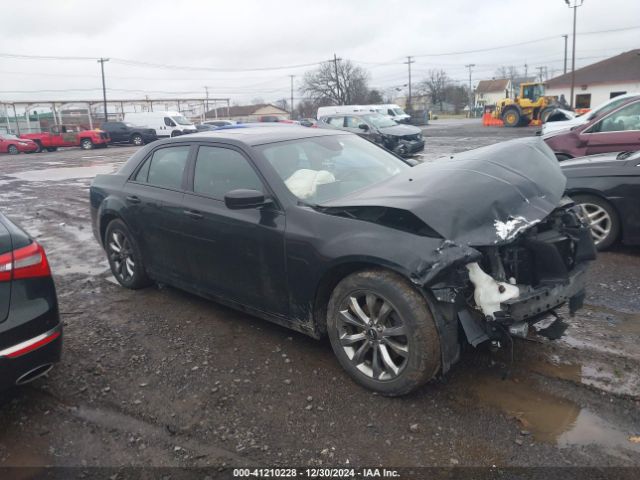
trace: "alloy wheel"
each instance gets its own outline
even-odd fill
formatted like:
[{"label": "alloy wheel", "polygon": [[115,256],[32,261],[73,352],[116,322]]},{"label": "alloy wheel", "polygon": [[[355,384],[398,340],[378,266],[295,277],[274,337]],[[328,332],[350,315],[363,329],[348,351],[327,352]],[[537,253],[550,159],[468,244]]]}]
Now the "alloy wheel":
[{"label": "alloy wheel", "polygon": [[109,257],[114,267],[115,273],[122,281],[127,282],[132,280],[135,274],[135,262],[133,257],[133,253],[130,242],[126,236],[121,231],[113,231],[108,243]]},{"label": "alloy wheel", "polygon": [[373,379],[381,381],[392,380],[400,374],[406,365],[409,357],[408,332],[405,323],[391,303],[374,292],[368,291],[362,291],[353,293],[346,297],[341,306],[337,325],[339,342],[350,361],[360,372]]},{"label": "alloy wheel", "polygon": [[590,203],[581,203],[579,216],[589,227],[595,244],[597,245],[604,241],[611,233],[612,224],[612,220],[609,214],[605,209],[598,205]]}]

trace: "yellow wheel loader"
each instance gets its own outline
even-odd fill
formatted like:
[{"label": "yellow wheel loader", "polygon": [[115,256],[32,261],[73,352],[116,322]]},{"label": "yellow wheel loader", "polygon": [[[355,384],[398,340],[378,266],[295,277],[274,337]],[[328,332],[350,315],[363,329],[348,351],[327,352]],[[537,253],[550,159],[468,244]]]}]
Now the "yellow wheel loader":
[{"label": "yellow wheel loader", "polygon": [[557,97],[544,95],[544,83],[522,83],[520,86],[520,92],[514,99],[506,98],[497,102],[495,111],[493,112],[494,117],[502,120],[505,127],[511,127],[526,126],[532,123],[539,124],[544,123],[551,112],[560,106]]}]

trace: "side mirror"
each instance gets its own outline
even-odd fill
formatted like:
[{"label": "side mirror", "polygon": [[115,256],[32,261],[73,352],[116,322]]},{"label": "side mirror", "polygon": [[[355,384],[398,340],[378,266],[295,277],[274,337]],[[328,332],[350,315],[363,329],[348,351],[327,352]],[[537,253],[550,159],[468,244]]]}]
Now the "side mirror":
[{"label": "side mirror", "polygon": [[369,130],[369,126],[366,124],[363,123],[359,125],[358,128],[362,130],[367,131]]},{"label": "side mirror", "polygon": [[225,205],[230,209],[241,209],[256,208],[264,205],[269,202],[265,198],[264,193],[256,190],[244,189],[236,189],[226,193],[224,197]]}]

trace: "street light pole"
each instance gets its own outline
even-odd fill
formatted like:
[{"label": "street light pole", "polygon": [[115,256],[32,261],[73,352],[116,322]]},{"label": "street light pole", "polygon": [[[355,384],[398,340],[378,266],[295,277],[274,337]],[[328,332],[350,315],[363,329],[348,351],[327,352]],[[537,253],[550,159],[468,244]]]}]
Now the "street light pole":
[{"label": "street light pole", "polygon": [[566,34],[561,36],[564,37],[564,67],[563,74],[566,74],[567,72],[567,53],[568,35]]},{"label": "street light pole", "polygon": [[290,106],[290,119],[293,120],[293,112],[294,104],[293,106],[294,98],[294,79],[295,75],[289,75],[291,80],[291,88],[290,99],[291,97]]},{"label": "street light pole", "polygon": [[473,108],[472,103],[473,103],[472,82],[472,68],[476,66],[475,64],[468,64],[464,66],[469,69],[469,116],[471,117],[473,112]]},{"label": "street light pole", "polygon": [[107,122],[108,120],[107,108],[106,89],[105,82],[104,67],[104,63],[110,60],[108,59],[110,58],[99,58],[101,59],[97,60],[101,65],[102,86],[103,92],[103,99],[104,117],[104,121]]},{"label": "street light pole", "polygon": [[416,62],[412,60],[412,56],[407,56],[407,61],[403,63],[408,64],[408,97],[406,106],[408,111],[410,115],[411,114],[412,108],[412,93],[411,70],[411,64]]},{"label": "street light pole", "polygon": [[573,30],[572,53],[572,65],[571,74],[570,107],[573,108],[574,106],[574,101],[575,79],[575,58],[576,36],[576,28],[577,8],[583,5],[584,0],[565,0],[565,2],[569,8],[573,8]]}]

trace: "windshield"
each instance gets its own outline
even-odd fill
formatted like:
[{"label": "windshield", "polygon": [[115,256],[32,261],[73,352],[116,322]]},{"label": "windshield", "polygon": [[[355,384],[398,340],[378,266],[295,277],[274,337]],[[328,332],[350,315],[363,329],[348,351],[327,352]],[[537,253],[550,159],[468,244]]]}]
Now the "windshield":
[{"label": "windshield", "polygon": [[391,110],[397,115],[406,115],[406,113],[400,108],[395,108]]},{"label": "windshield", "polygon": [[0,138],[9,139],[17,139],[18,137],[16,135],[10,134],[0,134]]},{"label": "windshield", "polygon": [[174,116],[172,117],[175,122],[181,125],[191,125],[191,122],[189,121],[184,117],[180,115],[176,116]]},{"label": "windshield", "polygon": [[318,204],[334,200],[392,177],[404,170],[410,168],[408,164],[376,145],[355,135],[330,136],[306,138],[272,144],[263,145],[258,148],[278,174],[288,188],[296,197],[309,203]]},{"label": "windshield", "polygon": [[389,127],[397,125],[397,122],[391,119],[390,117],[378,114],[365,114],[367,115],[362,115],[362,119],[363,118],[377,128],[382,128]]}]

